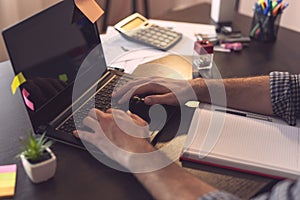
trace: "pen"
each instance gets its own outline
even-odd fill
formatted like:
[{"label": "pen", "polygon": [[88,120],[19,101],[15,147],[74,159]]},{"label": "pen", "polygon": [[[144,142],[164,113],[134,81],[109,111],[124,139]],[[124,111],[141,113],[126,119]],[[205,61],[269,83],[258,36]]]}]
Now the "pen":
[{"label": "pen", "polygon": [[273,8],[272,1],[272,0],[268,0],[269,10],[271,17],[272,15]]},{"label": "pen", "polygon": [[260,0],[259,3],[261,6],[261,7],[263,11],[266,7],[264,0]]},{"label": "pen", "polygon": [[231,114],[240,116],[245,117],[256,119],[272,122],[272,119],[269,117],[257,114],[251,113],[242,112],[238,111],[227,110],[219,109],[215,109],[215,111]]},{"label": "pen", "polygon": [[276,16],[279,11],[280,10],[282,6],[282,2],[278,4],[277,5],[274,9],[273,12],[273,16]]}]

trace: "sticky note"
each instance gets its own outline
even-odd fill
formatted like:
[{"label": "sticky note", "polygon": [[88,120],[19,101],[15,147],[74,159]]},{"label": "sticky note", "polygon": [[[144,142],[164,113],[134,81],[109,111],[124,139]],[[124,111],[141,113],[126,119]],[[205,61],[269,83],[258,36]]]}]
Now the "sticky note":
[{"label": "sticky note", "polygon": [[15,188],[13,187],[6,187],[4,188],[0,188],[0,197],[10,197],[14,196]]},{"label": "sticky note", "polygon": [[11,89],[13,94],[15,94],[18,87],[24,83],[26,82],[26,78],[24,76],[22,72],[21,72],[17,74],[14,78],[11,85]]},{"label": "sticky note", "polygon": [[0,173],[13,172],[15,172],[17,168],[18,167],[14,164],[15,165],[10,165],[0,166]]},{"label": "sticky note", "polygon": [[7,187],[13,187],[15,185],[15,181],[7,180],[1,180],[0,183],[0,188]]},{"label": "sticky note", "polygon": [[27,98],[31,95],[30,94],[24,87],[22,90],[22,95],[24,99],[26,106],[29,108],[33,111],[34,111],[34,103]]},{"label": "sticky note", "polygon": [[14,196],[15,191],[16,177],[16,173],[17,167],[14,163],[13,165],[10,165],[0,166],[0,198],[3,197],[10,197]]},{"label": "sticky note", "polygon": [[14,178],[15,178],[16,175],[15,172],[7,172],[5,173],[0,173],[0,181],[5,180],[10,180]]},{"label": "sticky note", "polygon": [[99,6],[95,0],[74,0],[75,4],[80,11],[93,23],[102,16],[104,12],[103,9]]},{"label": "sticky note", "polygon": [[66,74],[60,74],[59,77],[60,80],[64,82],[67,82],[68,80],[68,78]]}]

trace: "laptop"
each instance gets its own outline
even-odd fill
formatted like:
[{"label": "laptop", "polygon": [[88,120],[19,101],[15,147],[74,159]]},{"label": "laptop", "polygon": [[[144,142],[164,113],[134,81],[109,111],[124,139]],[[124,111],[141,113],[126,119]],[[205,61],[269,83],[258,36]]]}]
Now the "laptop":
[{"label": "laptop", "polygon": [[[105,110],[111,107],[119,107],[111,99],[111,92],[117,85],[121,85],[133,78],[129,75],[116,70],[109,70],[106,64],[97,26],[89,21],[76,7],[73,0],[66,0],[56,4],[49,8],[7,29],[2,32],[15,74],[22,72],[27,81],[19,87],[23,97],[35,134],[46,134],[46,136],[55,140],[80,147],[84,147],[79,138],[73,136],[72,131],[79,128],[90,130],[82,125],[82,120],[88,113],[91,108],[95,107],[102,110]],[[127,106],[132,112],[137,114],[149,122],[150,119],[148,113],[149,107],[142,103],[131,100]],[[168,114],[168,120],[172,114]]]}]

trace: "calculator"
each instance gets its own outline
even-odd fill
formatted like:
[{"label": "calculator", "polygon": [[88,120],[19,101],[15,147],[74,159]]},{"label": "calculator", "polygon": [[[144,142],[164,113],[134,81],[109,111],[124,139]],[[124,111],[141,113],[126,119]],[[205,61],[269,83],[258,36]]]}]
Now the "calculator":
[{"label": "calculator", "polygon": [[114,27],[117,30],[127,39],[136,42],[143,44],[162,50],[167,50],[176,44],[182,38],[182,34],[178,32],[169,29],[165,27],[159,26],[151,23],[145,17],[138,13],[134,13],[117,23]]}]

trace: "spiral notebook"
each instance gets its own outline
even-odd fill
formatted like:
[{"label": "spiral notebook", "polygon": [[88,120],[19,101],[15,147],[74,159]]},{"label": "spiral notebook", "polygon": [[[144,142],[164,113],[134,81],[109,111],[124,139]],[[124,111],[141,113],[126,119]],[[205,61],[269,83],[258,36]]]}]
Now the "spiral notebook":
[{"label": "spiral notebook", "polygon": [[251,173],[277,178],[285,178],[296,179],[300,174],[300,132],[298,127],[290,126],[277,119],[266,118],[267,120],[259,119],[259,117],[248,117],[245,115],[237,115],[230,112],[221,112],[217,109],[205,109],[197,108],[194,114],[185,144],[182,153],[181,160],[189,161],[212,165],[220,167]]}]

